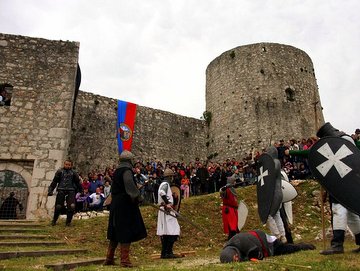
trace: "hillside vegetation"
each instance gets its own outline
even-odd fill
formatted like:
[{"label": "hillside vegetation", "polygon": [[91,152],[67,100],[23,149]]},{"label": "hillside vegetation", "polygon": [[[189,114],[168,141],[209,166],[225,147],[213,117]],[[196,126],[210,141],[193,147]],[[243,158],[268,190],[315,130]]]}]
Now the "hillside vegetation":
[{"label": "hillside vegetation", "polygon": [[[219,254],[227,236],[223,234],[221,213],[221,200],[218,193],[194,197],[182,201],[180,211],[182,215],[193,222],[197,227],[183,220],[179,220],[182,232],[180,240],[175,243],[174,252],[195,251],[195,254],[177,260],[168,260],[152,259],[151,254],[160,253],[161,246],[159,238],[156,234],[157,211],[149,206],[142,206],[141,210],[148,233],[148,237],[142,241],[132,244],[131,259],[142,270],[223,270],[227,268],[234,270],[301,270],[305,269],[320,270],[360,270],[360,256],[349,252],[355,247],[354,242],[348,235],[345,247],[346,252],[342,255],[325,256],[319,255],[319,250],[323,249],[324,242],[317,239],[321,236],[321,212],[317,203],[320,188],[317,182],[309,180],[298,184],[296,188],[298,192],[298,196],[293,202],[294,223],[292,227],[292,232],[295,242],[310,242],[316,245],[317,249],[313,251],[306,251],[284,256],[273,257],[257,262],[234,263],[225,265],[219,263]],[[62,219],[56,227],[46,226],[46,231],[57,238],[67,240],[69,247],[80,248],[87,248],[90,252],[80,257],[88,258],[95,257],[105,257],[107,246],[106,234],[108,217],[97,217],[86,220],[74,220],[72,227],[65,227]],[[262,225],[257,214],[256,193],[256,185],[243,188],[237,188],[239,198],[245,201],[249,208],[249,214],[243,230],[262,229],[268,232],[267,228]],[[79,259],[79,256],[56,256],[31,259],[32,265],[37,266],[36,270],[46,270],[41,268],[42,264],[50,261],[55,262]],[[7,266],[11,266],[16,270],[35,270],[29,267],[29,259],[18,258],[4,261]],[[115,270],[120,266],[112,267],[94,265],[75,269],[79,270]],[[328,214],[326,211],[326,227],[329,227]],[[326,241],[326,246],[330,242],[329,237]],[[50,220],[43,223],[50,224]]]}]

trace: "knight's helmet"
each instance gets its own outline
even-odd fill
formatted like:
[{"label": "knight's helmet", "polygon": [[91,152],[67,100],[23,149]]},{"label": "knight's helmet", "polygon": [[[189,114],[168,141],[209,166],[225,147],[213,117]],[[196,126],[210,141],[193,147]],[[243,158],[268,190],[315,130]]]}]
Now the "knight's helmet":
[{"label": "knight's helmet", "polygon": [[239,259],[240,262],[242,260],[241,255],[237,247],[233,246],[227,246],[221,251],[220,258],[220,262],[223,263],[229,263],[234,261],[234,256],[237,255]]},{"label": "knight's helmet", "polygon": [[173,169],[172,171],[170,168],[166,168],[164,171],[163,175],[165,180],[171,183],[172,181],[172,179],[174,175]]},{"label": "knight's helmet", "polygon": [[327,122],[322,126],[320,127],[316,135],[320,138],[327,136],[331,136],[340,137],[344,135],[345,135],[345,133],[341,131],[340,131],[332,126],[329,122]]},{"label": "knight's helmet", "polygon": [[132,159],[133,160],[135,156],[129,151],[127,150],[123,150],[125,151],[122,151],[119,157],[120,162],[126,162],[124,161],[132,163]]},{"label": "knight's helmet", "polygon": [[278,152],[277,148],[271,145],[272,146],[267,147],[266,149],[266,153],[267,153],[274,159],[278,159]]}]

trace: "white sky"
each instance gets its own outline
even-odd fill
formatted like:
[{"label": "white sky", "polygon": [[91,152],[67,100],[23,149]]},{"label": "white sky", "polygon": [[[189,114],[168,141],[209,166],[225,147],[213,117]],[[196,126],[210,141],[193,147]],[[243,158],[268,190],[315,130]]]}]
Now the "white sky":
[{"label": "white sky", "polygon": [[0,32],[56,40],[80,41],[80,52],[79,61],[82,72],[81,90],[191,117],[200,118],[205,110],[205,69],[211,61],[222,53],[238,46],[261,42],[275,42],[294,46],[306,52],[313,62],[321,99],[325,121],[331,122],[333,126],[350,134],[360,127],[356,106],[359,102],[360,46],[360,0],[270,0],[266,1],[254,0],[0,0]]}]

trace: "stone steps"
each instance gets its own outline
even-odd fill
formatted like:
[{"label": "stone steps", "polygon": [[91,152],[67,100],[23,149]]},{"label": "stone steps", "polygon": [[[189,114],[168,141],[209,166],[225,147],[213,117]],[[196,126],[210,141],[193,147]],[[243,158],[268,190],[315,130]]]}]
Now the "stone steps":
[{"label": "stone steps", "polygon": [[[71,249],[61,248],[68,244],[64,241],[52,241],[57,239],[57,236],[53,236],[46,234],[41,234],[44,230],[46,223],[40,223],[36,221],[15,220],[11,221],[0,220],[0,244],[1,250],[5,249],[9,251],[0,251],[0,260],[5,259],[9,259],[21,257],[43,257],[55,255],[79,255],[79,257],[84,257],[84,259],[79,259],[75,261],[66,262],[66,257],[64,257],[64,261],[57,263],[45,263],[44,266],[49,269],[58,270],[67,270],[82,266],[97,264],[102,264],[105,260],[105,258],[91,258],[91,256],[87,257],[83,254],[89,252],[85,249]],[[57,249],[44,249],[45,246],[63,246]],[[30,240],[33,239],[47,239],[47,238],[51,240]],[[16,251],[19,247],[22,251]],[[41,247],[40,250],[35,247]],[[28,250],[24,249],[29,246]],[[7,239],[6,242],[2,240]]]},{"label": "stone steps", "polygon": [[51,237],[51,235],[44,235],[26,234],[10,234],[4,235],[6,234],[0,234],[0,240],[7,239],[46,239]]},{"label": "stone steps", "polygon": [[0,252],[0,260],[4,259],[8,259],[22,257],[38,257],[52,255],[58,255],[79,254],[83,254],[87,252],[87,250],[85,249],[58,249],[56,250],[46,250],[26,251],[18,251]]},{"label": "stone steps", "polygon": [[31,227],[44,227],[45,225],[41,223],[24,223],[8,222],[0,221],[0,229],[3,228],[22,227],[26,228]]},{"label": "stone steps", "polygon": [[64,241],[19,241],[21,242],[17,241],[16,242],[12,241],[6,242],[0,241],[0,246],[10,246],[15,247],[34,246],[50,246],[63,245],[67,243]]},{"label": "stone steps", "polygon": [[28,219],[30,220],[22,219],[0,219],[0,223],[3,222],[7,222],[22,223],[37,223],[40,221],[36,220],[32,220]]},{"label": "stone steps", "polygon": [[11,233],[28,232],[41,232],[45,231],[43,229],[35,228],[0,228],[0,233],[5,233],[3,232]]},{"label": "stone steps", "polygon": [[102,264],[105,260],[105,258],[94,258],[92,259],[85,259],[78,261],[69,262],[65,263],[61,262],[61,263],[50,264],[46,264],[44,265],[46,268],[56,270],[54,271],[61,270],[67,270],[82,266],[85,266],[95,264]]}]

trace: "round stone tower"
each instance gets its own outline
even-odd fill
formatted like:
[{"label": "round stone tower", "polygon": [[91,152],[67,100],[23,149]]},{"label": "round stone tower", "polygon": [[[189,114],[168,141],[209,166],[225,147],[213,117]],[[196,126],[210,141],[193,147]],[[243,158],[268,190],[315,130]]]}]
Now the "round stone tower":
[{"label": "round stone tower", "polygon": [[238,47],[225,52],[211,62],[208,66],[206,72],[206,111],[203,115],[209,126],[209,130],[207,143],[208,149],[208,156],[215,157],[219,160],[230,158],[240,159],[252,150],[260,150],[276,141],[283,140],[306,138],[315,135],[317,129],[324,121],[313,65],[309,56],[303,51],[291,46],[272,43],[258,43]]}]

